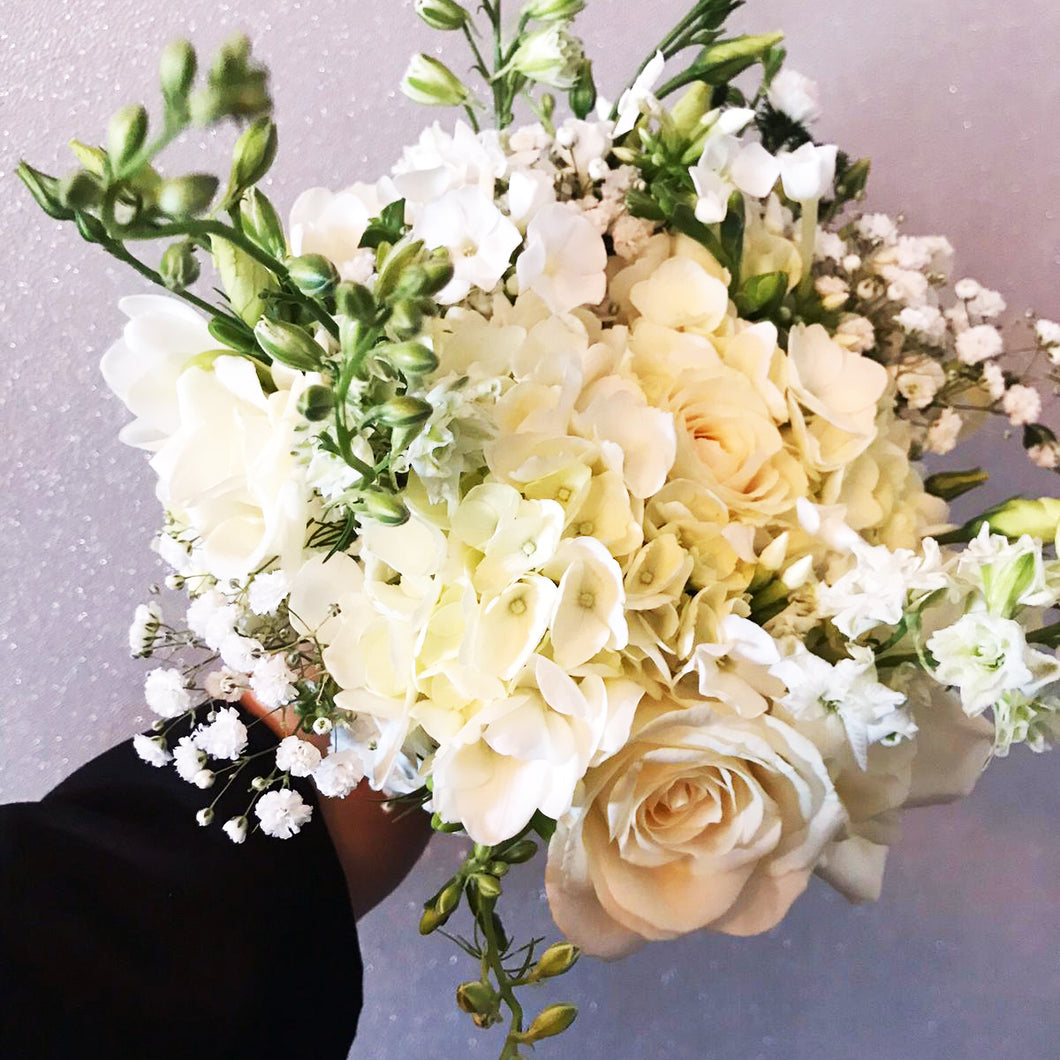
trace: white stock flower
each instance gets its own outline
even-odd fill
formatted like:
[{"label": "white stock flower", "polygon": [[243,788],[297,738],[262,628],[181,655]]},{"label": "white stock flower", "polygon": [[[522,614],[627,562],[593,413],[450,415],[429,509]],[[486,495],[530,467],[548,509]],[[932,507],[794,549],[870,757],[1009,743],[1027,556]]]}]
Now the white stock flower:
[{"label": "white stock flower", "polygon": [[145,677],[144,694],[147,705],[153,712],[167,719],[175,718],[187,712],[192,707],[192,697],[181,672],[171,668],[157,668],[150,671]]},{"label": "white stock flower", "polygon": [[321,752],[310,742],[295,735],[290,735],[281,740],[276,749],[276,766],[280,771],[288,772],[297,777],[306,777],[312,774],[321,761]]},{"label": "white stock flower", "polygon": [[130,320],[125,326],[122,339],[109,348],[102,358],[100,368],[107,384],[137,418],[121,430],[119,437],[125,444],[152,451],[156,450],[179,428],[180,418],[176,393],[177,381],[188,364],[201,354],[217,348],[217,342],[209,333],[206,320],[193,309],[175,298],[155,295],[140,295],[123,298],[118,307]]},{"label": "white stock flower", "polygon": [[162,620],[162,612],[157,603],[152,603],[138,605],[135,611],[133,621],[130,626],[128,636],[130,650],[134,657],[147,657],[151,654],[159,635],[159,630]]},{"label": "white stock flower", "polygon": [[165,746],[164,740],[160,737],[150,737],[143,734],[136,734],[133,738],[133,747],[137,754],[144,762],[157,768],[161,768],[169,762],[173,757]]},{"label": "white stock flower", "polygon": [[298,676],[291,670],[282,654],[275,654],[256,660],[250,679],[250,687],[257,699],[268,709],[278,709],[291,701],[298,694],[294,684]]},{"label": "white stock flower", "polygon": [[255,615],[265,615],[274,614],[291,591],[290,576],[282,570],[256,575],[250,585],[247,595],[248,606]]},{"label": "white stock flower", "polygon": [[226,707],[216,711],[213,721],[207,725],[198,727],[192,735],[193,744],[214,758],[236,761],[246,747],[248,740],[247,728],[241,720],[238,710],[233,707]]},{"label": "white stock flower", "polygon": [[616,140],[632,130],[642,113],[655,113],[659,108],[659,103],[652,90],[662,75],[666,60],[661,51],[655,54],[629,88],[624,91],[617,104],[618,117],[612,135]]},{"label": "white stock flower", "polygon": [[327,755],[313,771],[312,775],[317,788],[323,796],[335,798],[343,798],[355,788],[365,776],[365,766],[359,753],[354,749],[344,751],[334,751]]},{"label": "white stock flower", "polygon": [[181,737],[173,751],[172,755],[175,768],[180,778],[189,783],[194,783],[198,774],[203,770],[207,763],[207,754],[198,747],[191,736]]},{"label": "white stock flower", "polygon": [[819,199],[831,191],[835,176],[837,149],[835,145],[822,146],[806,143],[793,152],[779,154],[780,175],[785,194],[788,198],[801,203]]},{"label": "white stock flower", "polygon": [[441,303],[450,304],[460,301],[475,287],[486,292],[492,291],[507,270],[512,253],[522,243],[522,236],[513,223],[501,213],[491,198],[477,187],[466,187],[451,191],[427,204],[420,213],[413,228],[414,237],[423,240],[428,249],[444,247],[450,251],[454,270],[453,280],[436,296]]},{"label": "white stock flower", "polygon": [[306,804],[298,792],[288,789],[265,792],[256,803],[254,811],[259,820],[263,832],[272,837],[285,839],[299,833],[302,827],[312,818],[312,807]]},{"label": "white stock flower", "polygon": [[767,97],[772,107],[800,124],[812,123],[820,116],[819,97],[819,89],[816,82],[795,70],[784,68],[773,79],[768,90]]},{"label": "white stock flower", "polygon": [[952,625],[934,633],[926,643],[937,665],[934,675],[940,683],[958,688],[965,712],[970,716],[977,716],[1000,700],[1006,693],[1015,692],[1030,696],[1044,684],[1060,677],[1060,668],[1054,658],[1027,646],[1024,629],[1017,621],[984,612],[970,612]]},{"label": "white stock flower", "polygon": [[729,198],[735,189],[755,198],[762,199],[769,195],[780,175],[780,163],[758,141],[745,143],[730,135],[716,135],[708,137],[699,162],[690,171],[697,195],[696,218],[706,224],[721,222],[727,216]]},{"label": "white stock flower", "polygon": [[552,203],[538,211],[527,228],[526,245],[517,262],[516,271],[521,291],[531,290],[540,295],[554,313],[564,314],[582,305],[594,306],[602,300],[606,292],[605,268],[607,264],[607,253],[602,237],[587,219],[560,203]]},{"label": "white stock flower", "polygon": [[571,812],[561,819],[550,845],[545,884],[553,916],[562,933],[592,955],[613,958],[630,952],[647,940],[669,939],[704,927],[739,936],[763,932],[778,923],[804,888],[819,857],[845,817],[817,748],[792,728],[767,714],[751,719],[730,716],[709,704],[663,713],[642,727],[616,755],[588,773]]}]

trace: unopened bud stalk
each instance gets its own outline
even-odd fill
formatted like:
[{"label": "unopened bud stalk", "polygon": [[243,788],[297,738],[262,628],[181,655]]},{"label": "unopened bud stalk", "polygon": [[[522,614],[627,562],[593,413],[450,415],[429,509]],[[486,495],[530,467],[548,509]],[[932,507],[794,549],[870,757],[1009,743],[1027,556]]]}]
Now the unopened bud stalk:
[{"label": "unopened bud stalk", "polygon": [[471,90],[446,66],[438,60],[421,53],[413,56],[401,83],[401,91],[414,102],[432,106],[463,106],[471,100]]}]

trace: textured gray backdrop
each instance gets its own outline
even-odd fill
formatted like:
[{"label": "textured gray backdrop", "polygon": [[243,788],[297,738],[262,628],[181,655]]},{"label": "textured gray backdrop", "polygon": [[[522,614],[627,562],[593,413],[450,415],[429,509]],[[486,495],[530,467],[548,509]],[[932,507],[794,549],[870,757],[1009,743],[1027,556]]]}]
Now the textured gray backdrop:
[{"label": "textured gray backdrop", "polygon": [[[143,457],[115,440],[126,413],[97,378],[97,358],[121,329],[116,300],[141,284],[36,209],[11,174],[20,155],[53,172],[68,167],[61,146],[70,135],[94,139],[117,104],[153,99],[156,53],[169,37],[189,34],[204,52],[233,30],[247,30],[273,70],[282,147],[269,192],[285,211],[302,187],[374,178],[429,116],[395,93],[409,51],[437,43],[413,18],[411,0],[36,0],[0,0],[0,425],[0,557],[5,605],[0,626],[0,799],[32,798],[141,724],[141,664],[126,659],[125,631],[132,609],[161,571],[146,544],[158,514]],[[563,991],[584,1008],[577,1027],[547,1056],[692,1060],[942,1060],[1048,1060],[1057,1056],[1060,853],[1057,760],[1019,752],[990,771],[973,797],[958,806],[916,812],[892,858],[882,902],[857,909],[815,884],[780,929],[751,941],[702,936],[652,948],[618,965],[582,962]],[[1060,317],[1060,156],[1055,141],[1060,103],[1060,9],[1050,0],[894,0],[883,6],[840,0],[751,0],[739,23],[755,30],[787,29],[793,65],[820,80],[827,109],[820,134],[876,161],[872,203],[907,215],[912,231],[947,233],[958,246],[960,267],[1008,292],[1012,305]],[[421,941],[414,932],[419,901],[455,861],[453,845],[438,840],[405,887],[363,922],[367,1001],[354,1058],[493,1057],[500,1046],[454,1010],[451,993],[466,967],[444,940]],[[594,0],[581,21],[604,91],[613,94],[640,55],[684,9],[684,0]],[[1016,448],[999,448],[997,434],[981,439],[978,451],[997,473],[990,497],[1054,488],[1052,478],[1031,473]],[[509,885],[508,903],[527,930],[548,928],[547,911],[529,870]],[[231,138],[183,150],[185,163],[214,166]],[[342,983],[321,991],[320,1019],[342,1004]]]}]

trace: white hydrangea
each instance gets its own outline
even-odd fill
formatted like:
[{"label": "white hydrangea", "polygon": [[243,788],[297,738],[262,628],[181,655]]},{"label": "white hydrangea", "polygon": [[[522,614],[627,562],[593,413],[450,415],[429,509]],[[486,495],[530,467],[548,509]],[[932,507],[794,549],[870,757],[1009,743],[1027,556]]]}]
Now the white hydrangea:
[{"label": "white hydrangea", "polygon": [[248,589],[247,598],[249,609],[256,615],[273,615],[290,592],[290,578],[284,570],[255,575]]},{"label": "white hydrangea", "polygon": [[251,675],[250,684],[253,693],[264,706],[270,709],[278,709],[293,699],[296,694],[294,683],[297,678],[282,655],[276,654],[258,660]]},{"label": "white hydrangea", "polygon": [[308,777],[321,763],[321,753],[312,743],[292,734],[281,741],[276,750],[276,766],[280,771],[288,772],[297,777]]},{"label": "white hydrangea", "polygon": [[259,820],[263,832],[272,837],[285,839],[299,833],[301,829],[312,817],[312,807],[307,805],[299,793],[289,788],[265,793],[256,803],[254,811]]},{"label": "white hydrangea", "polygon": [[166,748],[164,739],[158,736],[150,737],[143,734],[136,734],[133,738],[133,747],[140,758],[148,764],[158,768],[167,764],[173,757]]},{"label": "white hydrangea", "polygon": [[1003,339],[997,328],[986,324],[970,327],[957,336],[956,345],[958,357],[961,362],[968,365],[974,365],[999,356],[1003,351]]},{"label": "white hydrangea", "polygon": [[365,776],[365,768],[361,755],[355,750],[333,751],[313,770],[313,778],[318,790],[326,797],[343,798],[355,788]]},{"label": "white hydrangea", "polygon": [[193,740],[196,746],[215,759],[236,760],[246,747],[248,739],[247,729],[240,718],[238,710],[232,706],[217,711],[212,722],[205,726],[198,727],[193,734]]},{"label": "white hydrangea", "polygon": [[192,708],[192,697],[181,672],[172,668],[157,668],[150,671],[145,677],[144,694],[147,705],[153,712],[167,719],[178,717]]},{"label": "white hydrangea", "polygon": [[1040,394],[1035,388],[1020,384],[1015,384],[1006,391],[1002,400],[1002,406],[1011,423],[1015,426],[1022,426],[1036,422],[1041,413],[1042,405]]}]

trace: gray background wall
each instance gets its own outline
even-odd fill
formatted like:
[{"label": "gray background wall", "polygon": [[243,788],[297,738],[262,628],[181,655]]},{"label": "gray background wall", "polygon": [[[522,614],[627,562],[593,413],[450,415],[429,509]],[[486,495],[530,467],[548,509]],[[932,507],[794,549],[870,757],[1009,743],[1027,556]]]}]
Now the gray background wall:
[{"label": "gray background wall", "polygon": [[[96,361],[121,328],[116,299],[140,283],[38,212],[11,175],[19,155],[53,172],[67,167],[61,146],[70,134],[93,139],[119,103],[154,98],[154,63],[164,40],[189,34],[204,52],[237,28],[252,33],[257,51],[272,65],[282,147],[269,192],[285,211],[302,187],[373,178],[429,117],[394,92],[410,51],[436,43],[413,17],[410,0],[36,0],[0,0],[0,561],[4,606],[0,616],[0,799],[32,798],[141,724],[141,665],[126,658],[125,631],[131,610],[161,573],[146,542],[159,516],[142,456],[116,442],[125,411],[101,386]],[[1046,1060],[1058,1055],[1060,812],[1056,759],[1019,753],[992,768],[972,798],[957,806],[915,812],[892,858],[881,903],[855,910],[822,886],[813,886],[783,925],[765,937],[744,941],[702,936],[648,949],[618,965],[585,962],[567,979],[564,994],[584,1007],[576,1028],[546,1056],[736,1060],[933,1060],[939,1058]],[[820,80],[827,110],[820,134],[876,161],[872,203],[908,217],[911,231],[947,233],[959,249],[961,267],[1008,293],[1012,305],[1060,318],[1060,153],[1056,146],[1060,105],[1060,9],[1048,0],[895,0],[879,6],[845,0],[752,0],[738,21],[749,29],[787,29],[793,65]],[[419,901],[456,860],[454,845],[438,840],[407,884],[362,923],[367,1001],[354,1058],[493,1057],[500,1047],[452,1006],[452,989],[469,969],[444,940],[421,941],[414,932]],[[581,21],[604,91],[613,94],[636,59],[684,9],[683,0],[594,0]],[[1032,474],[1016,447],[999,448],[996,432],[979,439],[978,454],[996,470],[991,496],[1055,489],[1053,477]],[[547,930],[547,913],[533,867],[509,884],[509,904],[526,930]],[[202,165],[217,165],[231,138],[205,146]],[[342,983],[317,1014],[342,1006]],[[201,149],[189,144],[182,157],[192,165]]]}]

